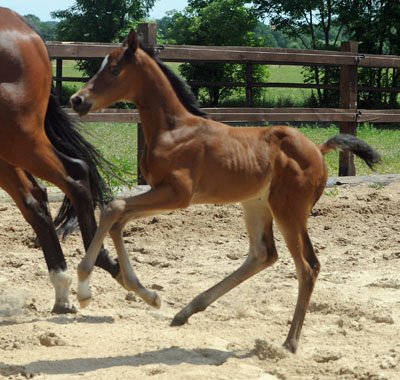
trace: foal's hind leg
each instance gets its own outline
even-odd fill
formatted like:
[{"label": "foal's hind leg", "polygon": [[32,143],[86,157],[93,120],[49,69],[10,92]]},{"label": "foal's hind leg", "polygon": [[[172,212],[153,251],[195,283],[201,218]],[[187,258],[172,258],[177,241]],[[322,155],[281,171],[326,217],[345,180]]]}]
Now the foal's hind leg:
[{"label": "foal's hind leg", "polygon": [[[299,198],[296,203],[291,204],[292,198],[283,196],[281,191],[276,202],[272,196],[270,202],[274,217],[281,232],[285,239],[288,248],[294,260],[295,264],[298,281],[298,297],[294,314],[288,335],[283,345],[291,352],[295,353],[297,349],[306,312],[310,301],[314,286],[318,276],[320,268],[320,264],[316,256],[310,239],[307,230],[307,219],[314,201],[309,202]],[[282,196],[287,202],[281,202]]]},{"label": "foal's hind leg", "polygon": [[249,253],[245,262],[233,273],[217,284],[196,297],[174,317],[171,326],[177,326],[186,323],[189,317],[195,313],[205,310],[208,306],[230,290],[238,285],[245,280],[274,263],[277,259],[277,253],[274,241],[272,226],[273,219],[267,203],[267,194],[263,198],[250,200],[242,203],[244,210],[246,225],[248,232],[250,244]]},{"label": "foal's hind leg", "polygon": [[69,299],[69,291],[71,279],[67,271],[67,266],[62,251],[47,204],[47,196],[45,188],[38,183],[33,177],[21,169],[11,166],[0,159],[0,185],[13,199],[26,220],[33,228],[36,233],[44,254],[49,273],[50,279],[55,289],[55,303],[52,312],[57,313],[76,313],[76,309],[71,303]]}]

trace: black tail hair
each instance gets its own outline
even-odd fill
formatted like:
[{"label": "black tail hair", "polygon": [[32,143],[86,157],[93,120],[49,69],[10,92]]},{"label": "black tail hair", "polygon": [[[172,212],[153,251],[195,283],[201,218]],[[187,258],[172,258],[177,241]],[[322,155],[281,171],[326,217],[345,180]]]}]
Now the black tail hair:
[{"label": "black tail hair", "polygon": [[325,154],[334,149],[339,148],[339,149],[352,152],[365,161],[368,166],[372,169],[374,169],[374,165],[379,163],[381,160],[380,154],[364,141],[352,135],[348,134],[340,134],[333,137],[323,144],[322,144],[320,148],[322,153]]},{"label": "black tail hair", "polygon": [[[102,206],[108,201],[112,200],[112,194],[99,172],[100,169],[111,174],[114,165],[108,162],[80,133],[78,129],[80,125],[76,119],[68,114],[61,106],[55,94],[53,87],[50,94],[49,102],[45,119],[45,133],[56,150],[70,157],[79,159],[85,162],[89,169],[90,189],[93,201],[93,207]],[[79,226],[78,225],[75,211],[69,199],[65,197],[54,222],[59,234],[63,234],[63,239]]]}]

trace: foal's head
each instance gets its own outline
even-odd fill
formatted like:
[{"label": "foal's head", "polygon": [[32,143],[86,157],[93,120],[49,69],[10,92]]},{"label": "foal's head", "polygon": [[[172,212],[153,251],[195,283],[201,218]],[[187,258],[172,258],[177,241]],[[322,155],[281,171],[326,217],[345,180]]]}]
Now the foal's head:
[{"label": "foal's head", "polygon": [[142,76],[138,75],[142,59],[146,56],[145,52],[139,48],[139,41],[137,33],[132,29],[130,34],[121,47],[114,50],[104,59],[98,72],[77,92],[70,99],[72,107],[78,114],[85,115],[90,111],[94,111],[108,106],[120,100],[125,100],[136,103],[136,89],[141,88],[140,83]]}]

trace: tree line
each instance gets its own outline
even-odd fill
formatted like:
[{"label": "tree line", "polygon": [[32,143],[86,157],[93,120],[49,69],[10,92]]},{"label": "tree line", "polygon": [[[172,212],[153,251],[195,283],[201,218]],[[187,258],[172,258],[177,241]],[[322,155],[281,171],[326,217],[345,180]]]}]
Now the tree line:
[{"label": "tree line", "polygon": [[[328,50],[339,50],[341,41],[350,40],[359,41],[359,53],[400,55],[400,1],[386,0],[255,0],[250,2],[245,0],[188,0],[187,6],[182,12],[170,11],[162,19],[157,20],[158,42],[173,44],[280,47]],[[74,5],[65,10],[56,11],[52,14],[59,22],[42,22],[32,14],[27,16],[40,30],[45,39],[51,40],[99,42],[118,42],[124,39],[129,29],[138,23],[148,21],[149,12],[156,0],[76,0]],[[188,81],[206,81],[222,82],[226,81],[243,82],[245,77],[244,64],[186,63],[179,67],[181,75]],[[361,68],[359,72],[359,80],[363,85],[377,87],[398,87],[400,79],[399,69]],[[233,94],[244,97],[244,88],[220,87],[193,88],[202,104],[216,106]],[[363,108],[398,108],[398,93],[360,92],[358,105]],[[327,67],[305,67],[303,74],[305,83],[337,84],[339,80],[338,69]],[[313,92],[308,105],[319,107],[338,107],[338,91],[320,89]],[[268,82],[268,68],[264,65],[256,65],[253,74],[254,82]],[[98,62],[78,62],[78,67],[89,76],[97,70]],[[261,98],[263,89],[255,89],[254,98]]]}]

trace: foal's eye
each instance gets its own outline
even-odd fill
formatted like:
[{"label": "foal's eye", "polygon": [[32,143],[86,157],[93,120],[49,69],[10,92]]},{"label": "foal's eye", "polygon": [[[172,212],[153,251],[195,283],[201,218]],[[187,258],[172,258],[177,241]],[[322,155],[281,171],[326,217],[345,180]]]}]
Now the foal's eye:
[{"label": "foal's eye", "polygon": [[111,75],[116,76],[118,76],[119,72],[119,70],[117,69],[112,69],[111,71]]}]

